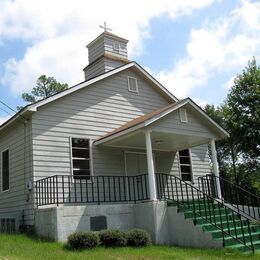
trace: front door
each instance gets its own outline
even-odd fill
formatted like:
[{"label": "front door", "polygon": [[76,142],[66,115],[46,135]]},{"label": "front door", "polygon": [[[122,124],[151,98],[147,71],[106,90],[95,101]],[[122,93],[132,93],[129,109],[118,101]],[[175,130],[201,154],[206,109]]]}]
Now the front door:
[{"label": "front door", "polygon": [[126,176],[133,176],[145,174],[148,174],[147,163],[146,154],[144,153],[138,153],[130,152],[126,152],[125,155],[125,161],[126,165],[125,166]]},{"label": "front door", "polygon": [[129,185],[127,187],[129,195],[129,198],[136,200],[140,200],[147,199],[148,197],[148,188],[149,190],[147,176],[148,172],[147,167],[147,162],[146,155],[147,154],[143,153],[125,152],[125,173],[128,178]]}]

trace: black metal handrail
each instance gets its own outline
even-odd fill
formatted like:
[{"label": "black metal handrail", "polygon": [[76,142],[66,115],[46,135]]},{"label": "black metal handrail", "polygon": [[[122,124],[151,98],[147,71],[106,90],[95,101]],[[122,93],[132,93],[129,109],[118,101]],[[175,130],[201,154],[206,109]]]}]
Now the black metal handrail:
[{"label": "black metal handrail", "polygon": [[70,175],[55,175],[38,180],[35,182],[36,198],[36,206],[42,206],[56,204],[56,205],[70,203],[95,203],[99,204],[101,203],[124,202],[135,202],[143,200],[149,200],[149,188],[147,174],[135,176],[86,176],[74,177]]},{"label": "black metal handrail", "polygon": [[[212,196],[222,200],[226,203],[230,203],[234,207],[240,212],[254,220],[259,221],[260,219],[260,197],[246,190],[239,186],[232,183],[224,178],[213,175],[207,175],[205,176],[201,176],[198,178],[199,180],[200,189],[206,193]],[[219,181],[221,193],[221,198],[217,191],[217,185]]]},{"label": "black metal handrail", "polygon": [[[244,218],[237,210],[229,207],[222,201],[217,200],[216,198],[202,191],[191,184],[180,179],[178,176],[160,173],[156,175],[156,178],[158,198],[162,200],[172,201],[176,201],[178,208],[184,207],[193,213],[195,224],[199,218],[200,218],[221,230],[223,242],[225,245],[225,235],[234,239],[246,247],[254,252],[254,246],[252,238],[253,227],[248,218]],[[245,233],[249,233],[249,240],[248,242]],[[218,219],[215,213],[218,213],[220,217]],[[238,231],[242,231],[240,237]]]}]

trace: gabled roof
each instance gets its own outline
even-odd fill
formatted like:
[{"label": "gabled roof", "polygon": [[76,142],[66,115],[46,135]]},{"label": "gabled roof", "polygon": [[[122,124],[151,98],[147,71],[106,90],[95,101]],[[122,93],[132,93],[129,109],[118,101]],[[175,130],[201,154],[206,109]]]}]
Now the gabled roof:
[{"label": "gabled roof", "polygon": [[63,91],[53,95],[47,98],[26,106],[7,121],[0,126],[0,131],[19,118],[23,117],[26,113],[31,112],[35,112],[40,107],[56,100],[62,97],[72,93],[88,86],[106,78],[116,74],[127,69],[132,68],[136,69],[137,71],[143,75],[146,79],[151,81],[161,92],[171,100],[176,103],[179,100],[161,84],[144,69],[138,64],[135,62],[130,62],[130,63],[123,65],[105,73],[88,80],[82,82]]},{"label": "gabled roof", "polygon": [[137,130],[150,125],[151,124],[167,115],[172,112],[186,105],[187,104],[189,104],[208,121],[211,125],[215,127],[221,137],[229,137],[229,136],[228,132],[224,129],[206,114],[206,112],[197,105],[194,101],[189,98],[187,98],[180,101],[149,113],[132,120],[120,127],[109,133],[95,141],[95,144],[99,144],[104,143],[113,139],[119,137]]}]

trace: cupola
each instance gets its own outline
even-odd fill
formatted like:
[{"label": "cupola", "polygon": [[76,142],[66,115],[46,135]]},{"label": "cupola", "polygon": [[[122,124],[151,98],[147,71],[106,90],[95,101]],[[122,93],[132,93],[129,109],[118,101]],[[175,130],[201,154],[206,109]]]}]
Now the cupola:
[{"label": "cupola", "polygon": [[88,54],[89,64],[83,69],[85,74],[85,80],[87,80],[102,74],[130,62],[127,57],[127,46],[128,40],[125,39],[109,32],[108,33],[109,28],[107,28],[105,22],[103,28],[104,32],[86,46],[88,49]]}]

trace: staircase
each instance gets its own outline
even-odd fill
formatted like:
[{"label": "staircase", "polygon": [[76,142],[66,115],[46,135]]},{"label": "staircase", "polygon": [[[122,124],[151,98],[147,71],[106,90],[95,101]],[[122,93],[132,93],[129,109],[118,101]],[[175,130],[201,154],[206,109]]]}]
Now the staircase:
[{"label": "staircase", "polygon": [[157,183],[158,197],[163,200],[167,200],[168,207],[173,206],[178,207],[178,212],[183,212],[186,219],[192,219],[194,224],[200,227],[205,232],[211,234],[213,240],[222,241],[225,248],[231,248],[240,250],[244,252],[255,252],[256,250],[260,250],[260,221],[250,218],[242,212],[237,210],[236,207],[230,205],[202,191],[189,183],[182,181],[178,176],[163,174],[157,174]]}]

